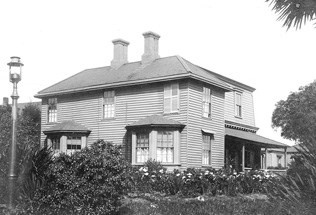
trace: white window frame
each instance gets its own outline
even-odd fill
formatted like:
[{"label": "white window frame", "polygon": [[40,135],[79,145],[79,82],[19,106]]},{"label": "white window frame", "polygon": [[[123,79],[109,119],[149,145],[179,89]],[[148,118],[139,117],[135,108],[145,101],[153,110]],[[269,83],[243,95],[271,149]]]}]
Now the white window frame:
[{"label": "white window frame", "polygon": [[[113,90],[106,90],[108,91],[104,91],[103,96],[103,119],[107,119],[114,118],[115,116],[115,108],[116,110],[115,104],[116,98],[115,91]],[[109,95],[113,95],[111,97],[107,96]]]},{"label": "white window frame", "polygon": [[[167,162],[159,161],[164,165],[179,165],[180,161],[179,149],[180,145],[180,133],[178,129],[171,129],[168,128],[164,129],[157,129],[149,131],[148,130],[149,138],[149,154],[148,159],[158,160],[157,159],[157,150],[158,132],[164,131],[169,132],[173,132],[173,155],[172,162]],[[137,161],[137,134],[140,132],[134,131],[132,133],[132,165],[142,165],[147,161],[141,162]]]},{"label": "white window frame", "polygon": [[174,163],[174,140],[175,142],[174,135],[174,131],[168,130],[158,130],[157,133],[157,138],[156,155],[157,161],[163,163]]},{"label": "white window frame", "polygon": [[[164,85],[164,113],[175,113],[179,112],[179,104],[180,102],[179,97],[180,92],[179,87],[179,83],[169,83]],[[176,93],[174,96],[174,92]]]},{"label": "white window frame", "polygon": [[47,122],[49,123],[53,123],[57,122],[57,104],[58,106],[57,98],[50,98],[48,99],[47,108]]},{"label": "white window frame", "polygon": [[137,132],[136,137],[136,162],[139,163],[146,162],[149,158],[149,141],[149,133],[147,132]]},{"label": "white window frame", "polygon": [[214,134],[210,133],[203,132],[202,135],[202,166],[211,166],[212,162],[212,146],[214,143]]},{"label": "white window frame", "polygon": [[[235,100],[234,104],[235,116],[241,118],[242,118],[242,114],[243,116],[242,112],[243,108],[242,107],[242,93],[238,92],[235,92]],[[238,103],[238,98],[236,97],[240,96],[240,99]]]},{"label": "white window frame", "polygon": [[207,87],[203,87],[202,98],[202,116],[206,118],[211,118],[212,116],[212,91],[211,89]]},{"label": "white window frame", "polygon": [[[71,154],[77,151],[81,151],[79,150],[83,149],[83,145],[82,136],[78,135],[69,135],[67,136],[66,145],[66,152],[67,154]],[[74,146],[78,147],[80,145],[80,149],[74,148],[76,149],[70,148],[72,149],[68,149],[68,146]],[[80,141],[80,144],[79,143]]]}]

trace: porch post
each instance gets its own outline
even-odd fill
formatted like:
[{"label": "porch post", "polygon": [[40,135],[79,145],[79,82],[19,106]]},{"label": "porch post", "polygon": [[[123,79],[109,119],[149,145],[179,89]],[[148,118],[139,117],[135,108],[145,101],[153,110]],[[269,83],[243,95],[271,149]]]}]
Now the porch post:
[{"label": "porch post", "polygon": [[284,167],[287,168],[287,147],[285,147],[284,150]]},{"label": "porch post", "polygon": [[242,172],[245,172],[245,145],[243,142],[242,147]]},{"label": "porch post", "polygon": [[264,165],[264,169],[267,169],[267,147],[265,147],[265,152]]}]

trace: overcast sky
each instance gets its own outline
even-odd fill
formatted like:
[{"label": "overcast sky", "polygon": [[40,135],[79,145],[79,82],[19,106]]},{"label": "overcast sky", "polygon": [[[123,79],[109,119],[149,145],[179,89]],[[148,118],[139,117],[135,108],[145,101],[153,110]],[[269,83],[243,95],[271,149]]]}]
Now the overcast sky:
[{"label": "overcast sky", "polygon": [[256,88],[254,94],[256,126],[260,128],[257,134],[286,143],[291,143],[281,138],[279,133],[274,131],[271,127],[271,116],[276,104],[279,100],[286,99],[291,91],[297,91],[299,87],[311,83],[315,78],[315,70],[316,30],[310,23],[297,31],[293,29],[286,31],[281,22],[276,21],[277,17],[264,0],[249,0],[239,1],[233,0],[217,1],[213,0],[167,1],[136,0],[132,1],[102,1],[56,0],[52,1],[34,0],[0,1],[0,98],[12,95],[12,85],[9,81],[7,64],[12,56],[19,56],[24,64],[22,80],[18,85],[18,89],[20,97],[19,102],[39,101],[32,97],[39,91],[85,69],[104,66],[108,66],[113,56],[113,39],[121,38],[130,42],[128,53],[129,62],[139,61],[143,52],[143,38],[142,33],[150,30],[160,34],[159,53],[161,57],[179,55],[193,63],[238,81]]}]

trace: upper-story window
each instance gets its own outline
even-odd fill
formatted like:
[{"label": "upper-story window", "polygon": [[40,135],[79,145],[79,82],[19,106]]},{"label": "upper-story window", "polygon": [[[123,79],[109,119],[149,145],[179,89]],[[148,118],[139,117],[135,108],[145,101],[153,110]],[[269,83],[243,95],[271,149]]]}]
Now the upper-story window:
[{"label": "upper-story window", "polygon": [[166,84],[164,87],[164,113],[169,113],[178,112],[179,110],[179,84],[177,83],[173,83],[171,84]]},{"label": "upper-story window", "polygon": [[240,117],[242,117],[242,94],[237,92],[235,94],[235,116]]},{"label": "upper-story window", "polygon": [[113,90],[109,91],[105,91],[104,93],[103,110],[103,114],[104,118],[113,118],[115,115],[115,91]]},{"label": "upper-story window", "polygon": [[49,98],[48,101],[48,122],[57,122],[57,98]]},{"label": "upper-story window", "polygon": [[210,88],[204,87],[203,88],[202,106],[203,112],[203,117],[206,117],[210,118],[211,116],[211,92]]}]

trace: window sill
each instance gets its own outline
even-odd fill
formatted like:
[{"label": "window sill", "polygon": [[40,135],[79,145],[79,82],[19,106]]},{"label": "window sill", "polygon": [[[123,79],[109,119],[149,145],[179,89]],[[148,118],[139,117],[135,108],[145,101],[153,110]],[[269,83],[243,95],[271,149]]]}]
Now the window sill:
[{"label": "window sill", "polygon": [[242,117],[240,116],[236,116],[235,114],[235,118],[242,119]]},{"label": "window sill", "polygon": [[208,117],[202,116],[201,118],[209,120],[212,120],[212,117]]},{"label": "window sill", "polygon": [[167,113],[163,113],[163,115],[178,115],[179,114],[179,110],[178,112],[173,112]]},{"label": "window sill", "polygon": [[210,164],[206,165],[208,164],[202,164],[202,168],[212,168],[212,165]]},{"label": "window sill", "polygon": [[54,125],[58,123],[59,122],[48,122],[45,124],[50,125]]},{"label": "window sill", "polygon": [[104,118],[100,120],[102,121],[111,121],[117,119],[114,117],[110,117],[112,118]]}]

